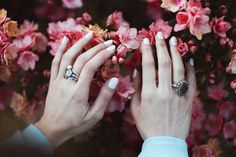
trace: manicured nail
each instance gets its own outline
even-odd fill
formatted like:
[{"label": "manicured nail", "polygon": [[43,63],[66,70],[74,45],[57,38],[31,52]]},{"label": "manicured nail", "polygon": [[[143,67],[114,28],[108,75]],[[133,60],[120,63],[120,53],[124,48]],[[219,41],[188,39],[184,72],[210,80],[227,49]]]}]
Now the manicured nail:
[{"label": "manicured nail", "polygon": [[189,62],[191,66],[194,66],[194,59],[192,58],[190,58]]},{"label": "manicured nail", "polygon": [[170,43],[173,45],[171,46],[176,46],[178,44],[177,41],[176,37],[173,36],[170,40]]},{"label": "manicured nail", "polygon": [[150,44],[150,42],[148,38],[144,38],[143,43],[143,44],[148,45]]},{"label": "manicured nail", "polygon": [[68,41],[68,38],[65,36],[64,36],[61,43],[64,44]]},{"label": "manicured nail", "polygon": [[106,49],[106,50],[112,53],[115,51],[116,47],[113,45],[109,47]]},{"label": "manicured nail", "polygon": [[132,77],[134,80],[137,76],[137,72],[139,72],[135,69],[134,69]]},{"label": "manicured nail", "polygon": [[85,37],[87,39],[91,39],[93,36],[93,32],[90,32],[86,34]]},{"label": "manicured nail", "polygon": [[107,40],[109,41],[105,41],[103,44],[107,46],[111,45],[113,42],[113,40]]},{"label": "manicured nail", "polygon": [[162,40],[163,39],[164,39],[163,33],[162,32],[158,32],[157,34],[157,38]]},{"label": "manicured nail", "polygon": [[108,84],[108,87],[113,90],[116,88],[119,82],[119,79],[115,77],[111,79]]}]

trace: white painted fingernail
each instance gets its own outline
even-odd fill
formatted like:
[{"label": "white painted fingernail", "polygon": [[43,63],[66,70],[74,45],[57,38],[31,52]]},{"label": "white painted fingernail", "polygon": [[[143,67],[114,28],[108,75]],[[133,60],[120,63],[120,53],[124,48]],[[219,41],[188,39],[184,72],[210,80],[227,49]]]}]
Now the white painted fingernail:
[{"label": "white painted fingernail", "polygon": [[134,69],[132,77],[134,80],[137,76],[137,72],[139,72],[135,69]]},{"label": "white painted fingernail", "polygon": [[113,42],[113,40],[107,40],[109,41],[105,41],[104,44],[104,45],[108,46],[112,44]]},{"label": "white painted fingernail", "polygon": [[162,32],[158,32],[157,34],[157,38],[162,40],[163,39],[164,39],[163,33]]},{"label": "white painted fingernail", "polygon": [[61,43],[63,44],[67,42],[68,40],[69,39],[65,36],[64,36]]},{"label": "white painted fingernail", "polygon": [[192,58],[190,58],[189,62],[191,66],[194,66],[194,59]]},{"label": "white painted fingernail", "polygon": [[177,41],[176,37],[173,36],[170,40],[170,43],[173,45],[171,46],[176,46],[178,44]]},{"label": "white painted fingernail", "polygon": [[148,45],[150,44],[150,42],[148,38],[144,38],[143,43],[143,44]]},{"label": "white painted fingernail", "polygon": [[106,49],[106,50],[112,53],[115,51],[116,47],[113,45],[109,47]]},{"label": "white painted fingernail", "polygon": [[116,88],[119,82],[119,79],[115,77],[111,79],[108,84],[108,87],[113,90]]},{"label": "white painted fingernail", "polygon": [[86,34],[85,37],[87,39],[91,39],[93,36],[93,32],[90,32]]}]

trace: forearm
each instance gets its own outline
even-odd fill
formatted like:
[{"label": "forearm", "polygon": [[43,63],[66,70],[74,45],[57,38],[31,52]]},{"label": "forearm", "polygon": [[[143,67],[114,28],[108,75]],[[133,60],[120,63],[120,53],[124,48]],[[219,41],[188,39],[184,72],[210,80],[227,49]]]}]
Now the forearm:
[{"label": "forearm", "polygon": [[183,140],[178,138],[165,136],[161,136],[157,137],[153,137],[146,139],[142,147],[142,151],[138,157],[188,157],[187,146],[186,142]]},{"label": "forearm", "polygon": [[52,155],[53,151],[53,150],[50,143],[49,142],[45,137],[34,125],[30,125],[24,130],[22,132],[18,131],[11,137],[8,139],[2,142],[1,141],[0,148],[0,156],[12,157],[13,156],[29,157],[34,156],[34,157],[39,156],[48,157]]}]

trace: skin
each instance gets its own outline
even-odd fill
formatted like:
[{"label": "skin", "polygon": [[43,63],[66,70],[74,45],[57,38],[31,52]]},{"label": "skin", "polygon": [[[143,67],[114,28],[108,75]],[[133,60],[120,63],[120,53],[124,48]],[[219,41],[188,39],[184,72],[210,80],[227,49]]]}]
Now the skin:
[{"label": "skin", "polygon": [[[88,105],[89,89],[92,80],[95,72],[104,62],[107,59],[116,51],[112,43],[106,45],[102,43],[90,49],[79,56],[83,49],[89,42],[92,38],[93,35],[88,36],[83,38],[76,43],[67,51],[66,51],[69,41],[66,37],[63,40],[61,45],[52,62],[50,83],[44,113],[41,119],[35,124],[44,134],[49,140],[55,149],[57,147],[67,140],[74,136],[85,132],[92,128],[102,119],[108,103],[112,97],[115,89],[115,85],[109,87],[109,81],[105,83],[93,105]],[[80,75],[78,82],[64,79],[64,73],[67,65],[73,65],[73,69]],[[108,50],[107,47],[112,47],[113,49]]]},{"label": "skin", "polygon": [[[158,79],[156,74],[155,61],[154,61],[152,49],[150,45],[147,41],[143,43],[141,47],[142,55],[142,78],[138,73],[134,74],[135,80],[134,80],[136,92],[132,99],[131,106],[131,112],[134,118],[137,127],[141,135],[144,140],[150,137],[157,136],[171,136],[179,138],[185,140],[189,132],[189,128],[190,124],[192,109],[192,104],[195,93],[196,87],[195,75],[193,63],[192,61],[191,65],[187,62],[187,68],[186,70],[187,76],[185,76],[185,68],[183,62],[176,46],[176,38],[173,36],[175,43],[170,42],[170,56],[167,48],[166,43],[164,39],[159,39],[157,34],[156,39],[156,44],[158,63]],[[175,90],[171,86],[172,82],[178,82],[185,79],[189,82],[189,88],[186,94],[181,97],[177,95]]]},{"label": "skin", "polygon": [[[102,119],[108,103],[111,99],[116,87],[118,83],[110,85],[111,80],[104,84],[94,104],[90,106],[88,104],[89,88],[95,72],[104,62],[107,59],[111,57],[115,50],[111,50],[112,43],[108,44],[100,44],[88,50],[78,57],[84,47],[88,44],[92,37],[83,38],[73,45],[70,49],[66,51],[69,42],[67,38],[64,39],[52,63],[50,84],[44,113],[42,118],[35,124],[49,140],[55,148],[67,140],[74,136],[85,132],[92,128]],[[186,76],[183,62],[175,44],[170,44],[170,56],[164,39],[160,39],[156,36],[156,43],[158,62],[158,78],[156,78],[156,69],[152,49],[147,39],[143,42],[141,47],[142,55],[142,78],[135,69],[134,76],[134,81],[136,92],[133,97],[131,103],[131,111],[139,131],[144,140],[150,137],[157,136],[173,136],[185,140],[188,135],[191,117],[192,103],[196,89],[195,78],[195,73],[193,65],[187,64]],[[187,94],[182,97],[178,96],[171,86],[172,82],[178,82],[186,78],[190,85]],[[63,76],[67,65],[73,65],[74,70],[80,75],[78,82],[64,79]],[[107,49],[109,46],[110,50]]]}]

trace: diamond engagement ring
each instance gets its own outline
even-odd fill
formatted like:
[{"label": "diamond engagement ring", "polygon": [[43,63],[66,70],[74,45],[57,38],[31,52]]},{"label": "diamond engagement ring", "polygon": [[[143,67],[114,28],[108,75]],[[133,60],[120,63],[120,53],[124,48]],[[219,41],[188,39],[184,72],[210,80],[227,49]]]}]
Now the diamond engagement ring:
[{"label": "diamond engagement ring", "polygon": [[64,75],[65,80],[66,79],[73,80],[77,82],[79,78],[79,74],[76,73],[73,69],[71,65],[68,65],[66,68]]},{"label": "diamond engagement ring", "polygon": [[183,80],[177,83],[173,84],[172,85],[172,86],[175,90],[178,96],[182,96],[185,95],[188,90],[188,85],[189,85],[187,81],[185,80]]}]

